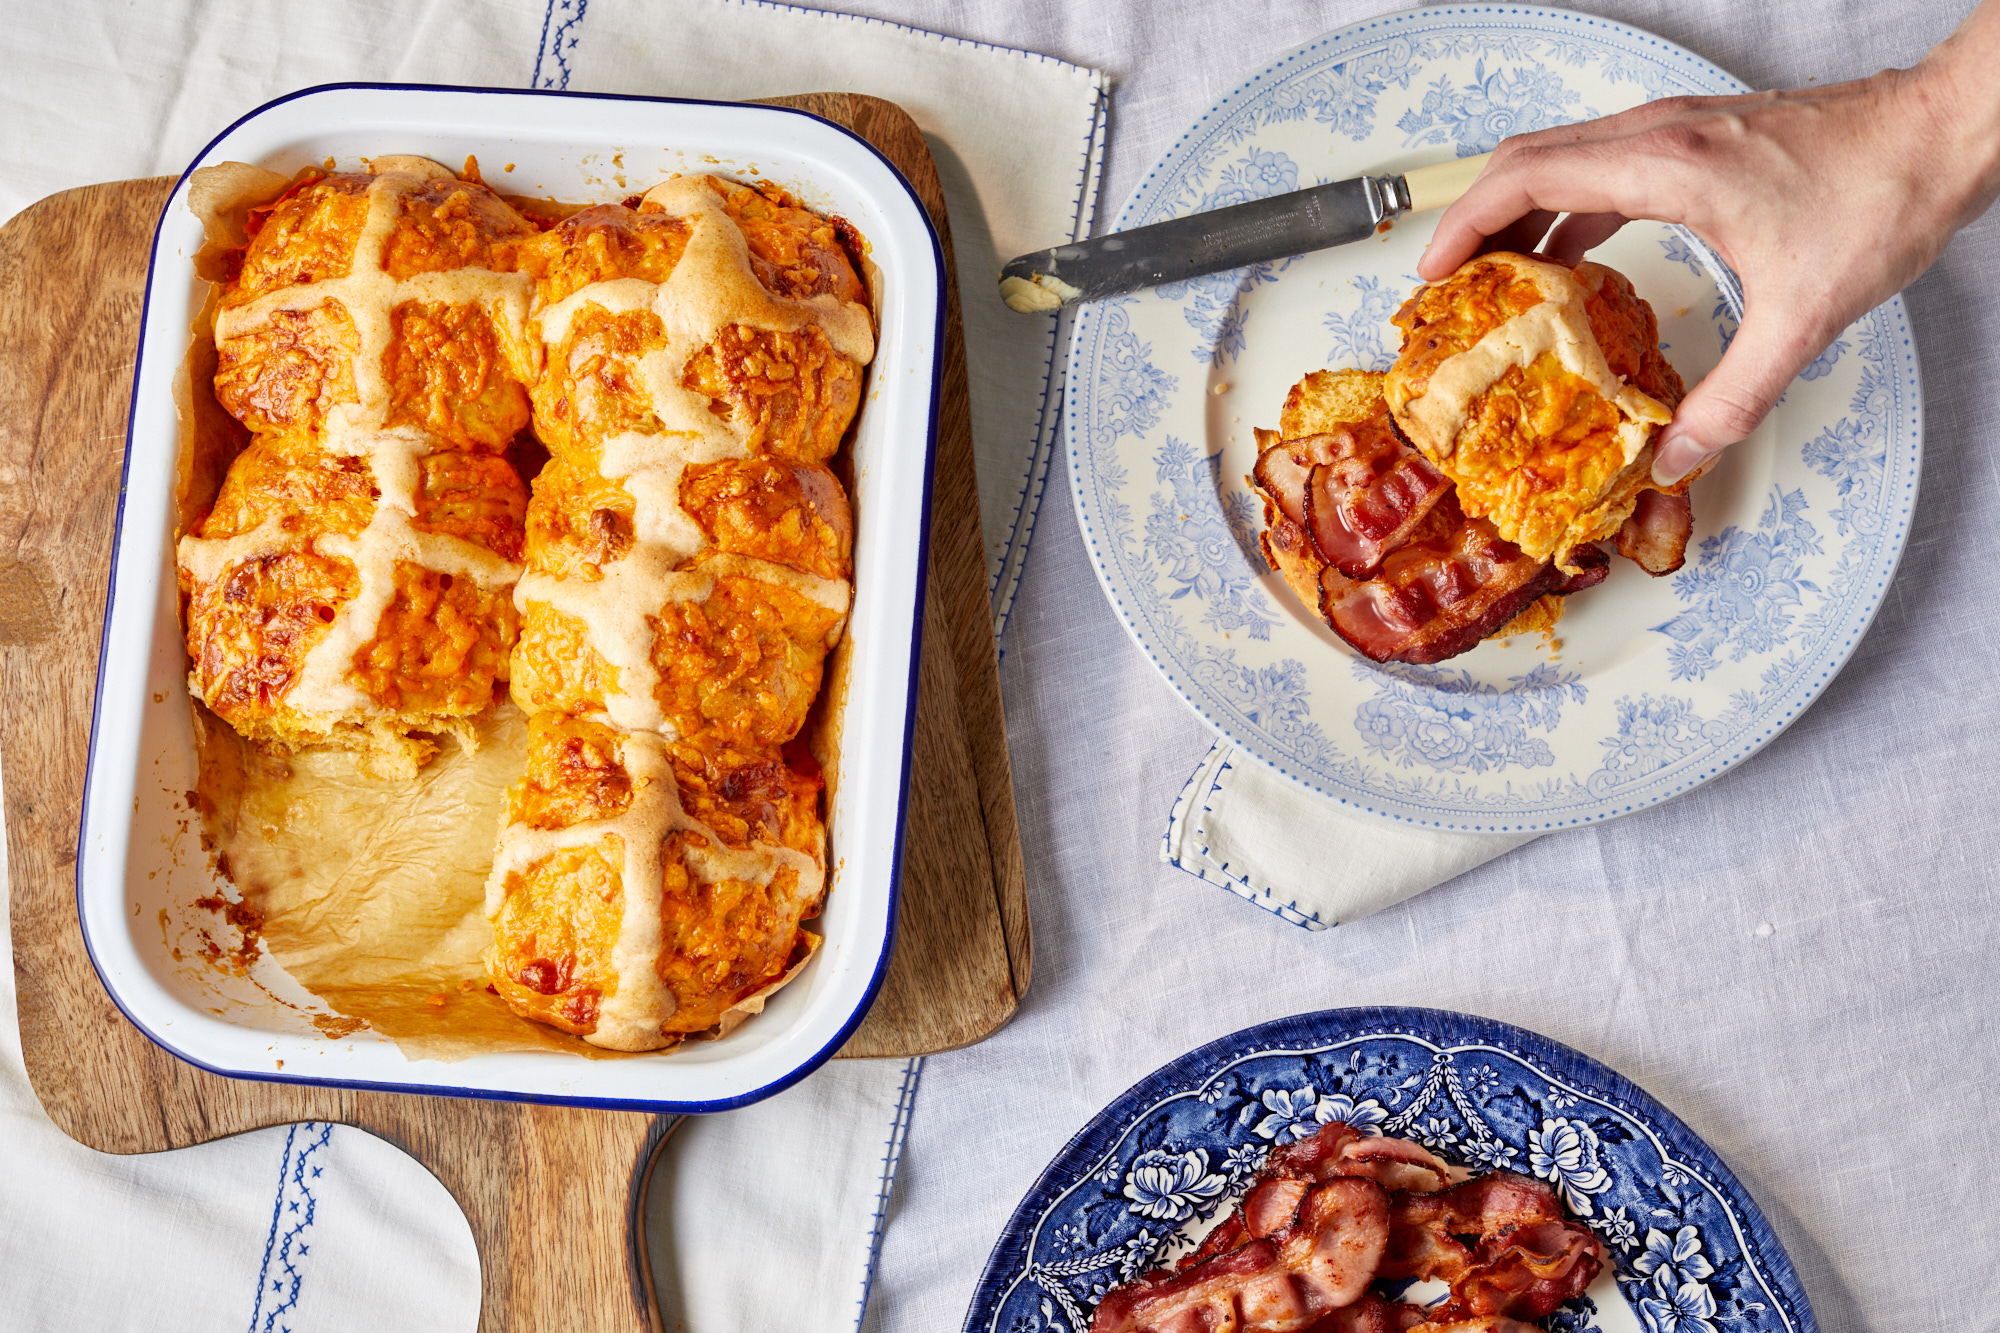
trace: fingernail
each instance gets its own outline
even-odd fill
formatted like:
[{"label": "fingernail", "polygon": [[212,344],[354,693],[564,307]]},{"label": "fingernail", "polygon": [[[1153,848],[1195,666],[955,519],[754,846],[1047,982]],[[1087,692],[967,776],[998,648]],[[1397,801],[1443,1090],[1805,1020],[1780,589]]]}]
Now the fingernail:
[{"label": "fingernail", "polygon": [[1661,436],[1657,443],[1652,472],[1655,483],[1661,486],[1670,486],[1678,483],[1710,455],[1688,432],[1670,427]]}]

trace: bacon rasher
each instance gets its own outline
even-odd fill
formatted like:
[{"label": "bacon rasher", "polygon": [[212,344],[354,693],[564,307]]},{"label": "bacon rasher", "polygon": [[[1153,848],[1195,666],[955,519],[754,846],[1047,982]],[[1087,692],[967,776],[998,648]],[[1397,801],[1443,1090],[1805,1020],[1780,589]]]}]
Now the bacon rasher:
[{"label": "bacon rasher", "polygon": [[1370,660],[1432,663],[1467,651],[1545,594],[1574,592],[1603,580],[1609,563],[1595,547],[1580,546],[1570,556],[1581,572],[1567,576],[1550,563],[1533,561],[1481,519],[1469,518],[1459,508],[1450,482],[1391,428],[1364,422],[1286,441],[1259,430],[1260,455],[1250,481],[1267,499],[1266,554],[1303,596],[1305,579],[1318,576],[1317,609],[1327,624]]},{"label": "bacon rasher", "polygon": [[1095,1312],[1091,1333],[1205,1333],[1226,1328],[1236,1333],[1287,1333],[1310,1328],[1326,1315],[1360,1300],[1375,1276],[1388,1236],[1390,1195],[1370,1179],[1339,1177],[1305,1191],[1295,1214],[1283,1228],[1181,1272],[1141,1281],[1108,1294]]},{"label": "bacon rasher", "polygon": [[[1391,1199],[1410,1189],[1442,1189],[1466,1176],[1416,1144],[1395,1138],[1366,1136],[1348,1124],[1335,1121],[1308,1138],[1273,1149],[1241,1202],[1172,1273],[1161,1271],[1106,1297],[1092,1325],[1092,1333],[1202,1333],[1219,1328],[1238,1333],[1397,1333],[1423,1320],[1422,1307],[1392,1306],[1367,1292],[1386,1250]],[[1381,1243],[1375,1241],[1373,1199],[1383,1200]]]},{"label": "bacon rasher", "polygon": [[1354,580],[1372,577],[1387,554],[1400,547],[1452,485],[1425,456],[1398,439],[1392,430],[1370,423],[1359,423],[1285,442],[1260,454],[1254,478],[1274,500],[1284,516],[1307,532],[1318,554],[1341,574]]},{"label": "bacon rasher", "polygon": [[[1093,1333],[1538,1333],[1526,1320],[1541,1318],[1584,1290],[1603,1265],[1604,1249],[1590,1232],[1568,1219],[1552,1190],[1538,1181],[1500,1171],[1473,1179],[1420,1146],[1401,1139],[1366,1135],[1337,1121],[1312,1136],[1272,1150],[1241,1202],[1173,1271],[1159,1270],[1107,1295],[1095,1313]],[[1433,1308],[1386,1300],[1367,1288],[1378,1278],[1438,1279],[1450,1284],[1451,1296]]]},{"label": "bacon rasher", "polygon": [[[1393,1202],[1391,1237],[1379,1276],[1445,1280],[1452,1287],[1449,1300],[1429,1313],[1434,1323],[1501,1315],[1516,1319],[1540,1319],[1583,1292],[1601,1269],[1606,1253],[1594,1234],[1567,1218],[1554,1192],[1544,1183],[1506,1172],[1494,1172],[1439,1193],[1398,1193]],[[1478,1237],[1476,1245],[1468,1247],[1460,1237]]]},{"label": "bacon rasher", "polygon": [[1334,1121],[1310,1137],[1273,1149],[1256,1178],[1261,1182],[1283,1179],[1327,1180],[1337,1176],[1358,1176],[1371,1179],[1391,1191],[1434,1192],[1468,1179],[1468,1171],[1449,1165],[1415,1142],[1384,1136],[1368,1136],[1346,1124]]},{"label": "bacon rasher", "polygon": [[1485,1316],[1444,1324],[1428,1322],[1426,1308],[1411,1303],[1389,1302],[1371,1294],[1353,1305],[1332,1313],[1304,1333],[1544,1333],[1537,1326],[1502,1316]]},{"label": "bacon rasher", "polygon": [[1446,495],[1407,543],[1386,558],[1378,575],[1366,581],[1351,581],[1330,568],[1321,574],[1319,609],[1323,619],[1363,654],[1378,662],[1434,663],[1468,651],[1546,593],[1572,593],[1604,579],[1609,561],[1595,547],[1578,547],[1571,556],[1582,572],[1571,577],[1550,562],[1537,562],[1500,537],[1485,520],[1466,518],[1452,495]]},{"label": "bacon rasher", "polygon": [[1272,1234],[1291,1222],[1312,1186],[1343,1176],[1370,1179],[1388,1191],[1443,1189],[1466,1178],[1465,1170],[1450,1166],[1417,1144],[1395,1138],[1366,1136],[1343,1122],[1332,1122],[1310,1137],[1272,1150],[1238,1208],[1213,1229],[1198,1248],[1182,1259],[1176,1271],[1181,1273],[1213,1257]]},{"label": "bacon rasher", "polygon": [[1426,1312],[1423,1307],[1408,1303],[1386,1301],[1378,1295],[1370,1293],[1351,1305],[1332,1313],[1308,1329],[1305,1333],[1406,1333],[1424,1327]]},{"label": "bacon rasher", "polygon": [[1648,573],[1656,577],[1675,572],[1684,563],[1686,546],[1692,531],[1691,502],[1686,494],[1672,494],[1646,489],[1639,494],[1634,510],[1617,534],[1617,548],[1620,554],[1640,565]]}]

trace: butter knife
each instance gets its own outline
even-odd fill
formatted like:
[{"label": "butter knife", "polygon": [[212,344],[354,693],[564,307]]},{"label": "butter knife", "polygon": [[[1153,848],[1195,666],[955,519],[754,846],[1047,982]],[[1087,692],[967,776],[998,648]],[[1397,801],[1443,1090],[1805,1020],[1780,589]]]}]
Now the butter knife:
[{"label": "butter knife", "polygon": [[1363,176],[1115,233],[1022,256],[1007,263],[1000,272],[1000,297],[1012,309],[1026,313],[1040,312],[1365,239],[1395,215],[1444,207],[1466,192],[1491,156],[1484,154],[1413,169],[1401,175]]}]

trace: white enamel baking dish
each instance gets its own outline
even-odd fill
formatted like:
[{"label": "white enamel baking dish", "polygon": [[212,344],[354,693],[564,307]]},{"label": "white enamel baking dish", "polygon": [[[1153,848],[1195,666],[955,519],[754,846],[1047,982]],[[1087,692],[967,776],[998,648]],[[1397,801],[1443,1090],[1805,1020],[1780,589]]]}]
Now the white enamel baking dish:
[{"label": "white enamel baking dish", "polygon": [[288,174],[331,157],[350,170],[365,156],[418,153],[456,167],[470,153],[502,191],[580,202],[624,198],[675,172],[710,171],[783,183],[813,208],[843,216],[864,235],[880,274],[879,344],[853,446],[856,525],[853,655],[830,828],[832,871],[819,955],[761,1014],[718,1042],[692,1043],[659,1057],[595,1060],[557,1052],[489,1054],[451,1062],[408,1059],[391,1041],[368,1032],[329,1040],[311,1022],[326,1011],[265,957],[243,978],[198,960],[201,926],[223,935],[193,900],[221,891],[184,796],[196,779],[184,654],[175,610],[171,502],[179,429],[171,388],[204,292],[190,265],[203,240],[181,180],[156,231],[134,387],[77,861],[78,909],[88,950],[110,995],[133,1024],[175,1056],[222,1075],[428,1093],[693,1112],[741,1107],[792,1084],[832,1055],[860,1022],[884,975],[892,945],[917,684],[944,313],[942,251],[922,206],[903,177],[869,144],[846,130],[794,110],[692,101],[419,86],[339,85],[308,89],[258,108],[217,137],[189,168],[236,159]]}]

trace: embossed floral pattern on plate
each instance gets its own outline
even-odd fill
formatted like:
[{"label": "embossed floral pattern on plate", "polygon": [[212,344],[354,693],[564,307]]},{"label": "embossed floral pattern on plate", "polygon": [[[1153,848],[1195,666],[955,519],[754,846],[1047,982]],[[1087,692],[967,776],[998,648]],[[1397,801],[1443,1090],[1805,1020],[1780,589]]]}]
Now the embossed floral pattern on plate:
[{"label": "embossed floral pattern on plate", "polygon": [[1816,1333],[1814,1318],[1783,1248],[1738,1180],[1685,1125],[1627,1080],[1581,1054],[1518,1028],[1475,1017],[1420,1009],[1349,1009],[1299,1015],[1233,1034],[1170,1063],[1115,1100],[1066,1146],[1021,1202],[995,1246],[965,1321],[965,1333],[1086,1333],[1092,1309],[1108,1289],[1185,1255],[1227,1213],[1272,1147],[1309,1135],[1333,1119],[1423,1142],[1449,1159],[1481,1170],[1504,1169],[1546,1180],[1605,1244],[1611,1263],[1584,1297],[1545,1321],[1557,1333]]},{"label": "embossed floral pattern on plate", "polygon": [[[1096,568],[1122,622],[1176,691],[1243,753],[1352,808],[1426,826],[1467,831],[1531,831],[1607,819],[1685,792],[1755,752],[1818,696],[1872,619],[1902,552],[1921,454],[1921,400],[1904,308],[1893,300],[1850,329],[1800,376],[1768,423],[1695,488],[1696,536],[1682,571],[1655,581],[1621,559],[1606,585],[1572,601],[1553,650],[1532,637],[1486,644],[1440,667],[1377,667],[1345,648],[1264,564],[1255,539],[1262,508],[1248,484],[1256,426],[1275,427],[1286,389],[1306,372],[1331,365],[1386,369],[1399,339],[1388,318],[1417,281],[1414,268],[1435,217],[1414,216],[1374,240],[1084,307],[1074,328],[1065,417],[1073,496]],[[1633,28],[1567,11],[1482,5],[1395,14],[1339,31],[1277,61],[1219,102],[1165,157],[1115,223],[1122,228],[1309,185],[1486,151],[1504,135],[1617,110],[1655,96],[1741,91],[1741,84],[1698,57]],[[1740,322],[1740,284],[1695,237],[1671,228],[1634,223],[1594,256],[1626,272],[1657,310],[1668,355],[1691,382],[1718,360]]]}]

